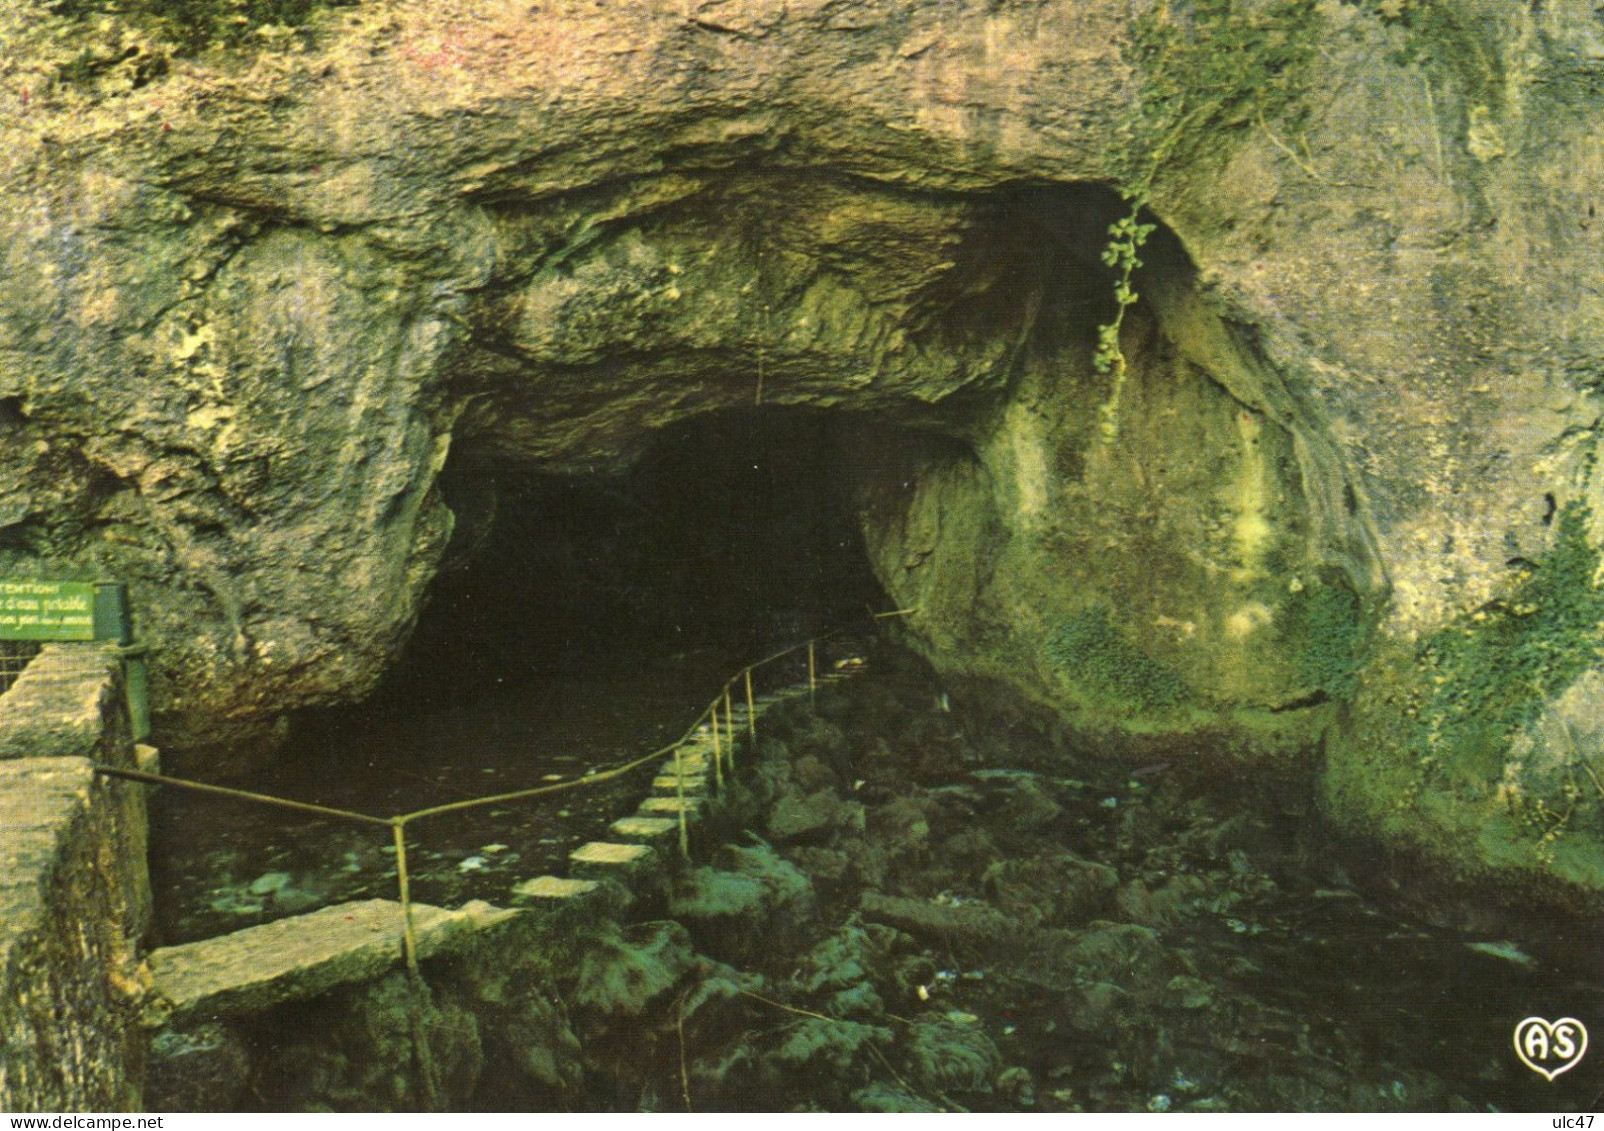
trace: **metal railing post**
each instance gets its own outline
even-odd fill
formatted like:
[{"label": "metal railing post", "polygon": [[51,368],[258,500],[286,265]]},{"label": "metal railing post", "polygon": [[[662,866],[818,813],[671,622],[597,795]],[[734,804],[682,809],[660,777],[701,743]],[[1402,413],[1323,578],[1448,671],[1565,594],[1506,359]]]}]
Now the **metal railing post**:
[{"label": "metal railing post", "polygon": [[744,673],[744,679],[748,716],[748,722],[749,738],[755,751],[756,735],[755,717],[756,718],[754,697],[753,693],[752,670],[749,666]]}]

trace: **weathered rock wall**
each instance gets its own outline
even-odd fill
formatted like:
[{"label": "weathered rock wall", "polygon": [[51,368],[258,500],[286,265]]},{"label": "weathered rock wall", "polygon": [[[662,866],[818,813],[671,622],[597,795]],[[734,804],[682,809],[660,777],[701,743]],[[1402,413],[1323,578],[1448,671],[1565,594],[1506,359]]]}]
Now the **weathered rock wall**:
[{"label": "weathered rock wall", "polygon": [[0,867],[0,1070],[0,1107],[11,1112],[138,1111],[144,1047],[136,1013],[140,993],[135,949],[150,922],[143,787],[110,780],[93,772],[94,761],[130,766],[134,760],[118,656],[97,645],[52,645],[30,664],[16,685],[0,698]]},{"label": "weathered rock wall", "polygon": [[[1118,747],[1312,764],[1323,746],[1334,818],[1432,852],[1469,876],[1542,877],[1598,893],[1594,749],[1526,757],[1538,713],[1595,661],[1591,578],[1551,591],[1552,619],[1524,620],[1543,563],[1592,546],[1601,293],[1595,212],[1604,25],[1581,0],[1527,6],[1482,0],[1194,0],[1187,4],[770,2],[587,6],[373,1],[316,10],[305,30],[245,36],[232,50],[177,54],[140,15],[67,22],[26,3],[5,14],[4,297],[0,310],[0,569],[40,573],[55,564],[131,580],[158,653],[155,693],[167,742],[213,770],[268,746],[282,710],[362,696],[393,659],[459,526],[438,477],[488,454],[571,475],[617,468],[676,420],[750,404],[827,408],[861,426],[866,537],[880,578],[937,666]],[[1114,397],[1092,354],[1115,309],[1105,230],[1124,209],[1113,188],[1144,192],[1157,222],[1121,339],[1129,369],[1112,444],[1097,426]],[[1492,620],[1488,649],[1514,634],[1528,659],[1513,690],[1439,638]],[[1465,685],[1504,705],[1489,713],[1440,689]]]}]

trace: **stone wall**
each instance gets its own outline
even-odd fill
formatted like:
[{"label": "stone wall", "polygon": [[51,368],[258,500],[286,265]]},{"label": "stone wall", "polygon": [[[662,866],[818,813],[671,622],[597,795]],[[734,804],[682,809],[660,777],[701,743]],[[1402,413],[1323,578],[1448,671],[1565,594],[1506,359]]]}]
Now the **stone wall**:
[{"label": "stone wall", "polygon": [[48,645],[0,701],[0,868],[0,1109],[13,1112],[125,1111],[139,1108],[142,1047],[133,1009],[138,990],[135,947],[150,921],[150,896],[145,860],[144,787],[95,775],[93,763],[133,766],[136,756],[129,730],[121,661],[113,647],[94,644]]}]

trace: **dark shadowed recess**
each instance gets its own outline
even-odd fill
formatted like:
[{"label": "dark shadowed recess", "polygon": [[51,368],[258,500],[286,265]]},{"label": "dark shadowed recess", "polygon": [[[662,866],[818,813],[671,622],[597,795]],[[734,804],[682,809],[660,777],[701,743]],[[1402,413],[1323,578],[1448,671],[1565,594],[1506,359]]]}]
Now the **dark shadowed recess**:
[{"label": "dark shadowed recess", "polygon": [[842,623],[866,621],[868,609],[885,605],[866,560],[853,497],[859,470],[851,465],[850,425],[820,412],[756,408],[709,415],[666,430],[624,474],[592,477],[547,474],[511,463],[468,460],[448,471],[443,485],[452,509],[484,532],[447,557],[411,641],[369,709],[392,713],[500,697],[519,686],[632,666],[655,669],[682,664],[726,674],[744,662]]}]

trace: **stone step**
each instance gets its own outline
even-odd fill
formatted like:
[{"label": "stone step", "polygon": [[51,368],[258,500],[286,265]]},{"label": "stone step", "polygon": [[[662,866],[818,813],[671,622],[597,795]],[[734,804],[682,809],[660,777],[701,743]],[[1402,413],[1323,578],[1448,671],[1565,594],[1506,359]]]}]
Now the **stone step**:
[{"label": "stone step", "polygon": [[712,758],[708,759],[683,759],[678,768],[674,768],[674,759],[670,759],[658,768],[658,781],[662,778],[674,778],[682,772],[688,782],[697,776],[704,778],[712,772]]},{"label": "stone step", "polygon": [[615,821],[609,828],[610,833],[621,840],[642,842],[650,844],[672,836],[678,828],[678,820],[665,817],[628,816]]},{"label": "stone step", "polygon": [[[374,979],[402,960],[403,910],[398,901],[376,899],[336,905],[212,939],[154,950],[148,958],[152,987],[141,1018],[149,1028],[196,1017],[259,1012],[282,1003],[318,996],[337,986]],[[475,934],[519,914],[476,901],[454,912],[414,902],[411,916],[420,959],[463,945]]]},{"label": "stone step", "polygon": [[661,795],[676,796],[682,791],[686,794],[704,794],[708,788],[708,776],[704,770],[677,775],[670,773],[661,775],[654,779],[652,787],[655,793]]},{"label": "stone step", "polygon": [[569,900],[586,895],[597,890],[600,886],[597,881],[545,875],[520,882],[511,889],[514,897],[541,903],[549,901]]},{"label": "stone step", "polygon": [[689,816],[698,815],[703,800],[696,797],[686,797],[682,802],[678,797],[650,797],[643,801],[638,811],[640,816],[664,816],[677,817],[682,811]]},{"label": "stone step", "polygon": [[570,871],[580,878],[625,875],[646,865],[654,856],[652,849],[643,843],[589,842],[569,854]]}]

